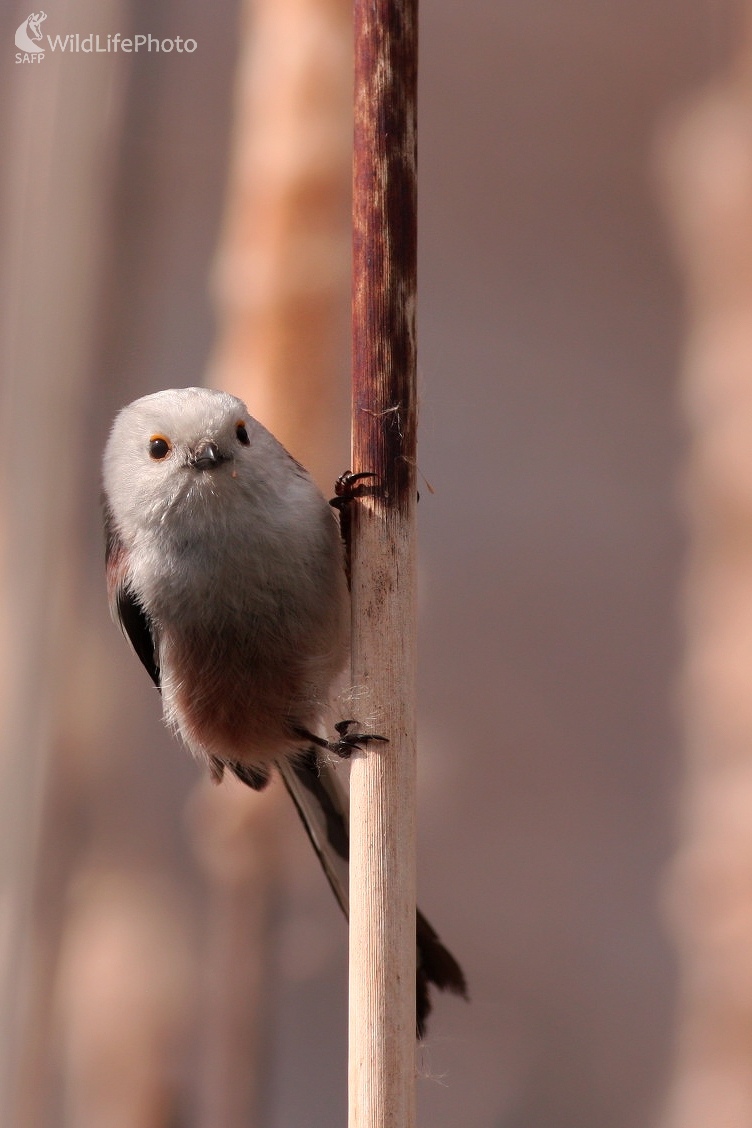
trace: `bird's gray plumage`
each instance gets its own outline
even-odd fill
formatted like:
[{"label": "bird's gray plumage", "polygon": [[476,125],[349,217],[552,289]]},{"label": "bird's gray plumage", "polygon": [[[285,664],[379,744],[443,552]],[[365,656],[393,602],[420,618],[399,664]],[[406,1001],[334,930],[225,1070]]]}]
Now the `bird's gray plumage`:
[{"label": "bird's gray plumage", "polygon": [[[108,588],[111,610],[162,695],[165,719],[217,780],[227,768],[252,788],[264,787],[274,766],[279,770],[342,909],[347,913],[347,799],[324,755],[300,735],[321,732],[332,688],[346,661],[349,635],[349,602],[342,544],[334,513],[308,474],[234,396],[200,387],[156,392],[125,407],[116,418],[105,450],[103,474]],[[464,976],[429,924],[418,914],[418,1027],[428,1012],[427,981],[464,995]]]},{"label": "bird's gray plumage", "polygon": [[[127,629],[140,610],[153,638],[153,665],[158,670],[166,718],[195,755],[211,764],[239,762],[261,768],[299,749],[298,730],[318,727],[335,678],[346,663],[349,611],[342,547],[334,514],[308,474],[234,396],[193,388],[157,393],[137,401],[117,415],[104,456],[104,483],[107,511],[111,605],[144,661],[143,633]],[[205,467],[196,465],[196,452],[211,441],[220,460]],[[149,452],[155,438],[169,443],[169,454],[156,460]],[[248,442],[238,440],[240,425]]]}]

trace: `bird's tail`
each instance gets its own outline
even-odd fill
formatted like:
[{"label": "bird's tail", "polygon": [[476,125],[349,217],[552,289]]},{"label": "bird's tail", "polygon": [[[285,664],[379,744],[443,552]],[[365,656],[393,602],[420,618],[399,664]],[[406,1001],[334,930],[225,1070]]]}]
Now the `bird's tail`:
[{"label": "bird's tail", "polygon": [[[349,824],[348,799],[332,768],[313,747],[294,760],[280,761],[278,767],[284,783],[293,801],[335,896],[344,913],[348,917]],[[427,1017],[431,1009],[429,984],[467,998],[465,976],[457,961],[441,942],[436,932],[419,910],[416,917],[416,1015],[418,1036],[423,1037]]]},{"label": "bird's tail", "polygon": [[320,759],[315,749],[312,747],[293,759],[279,761],[277,766],[287,791],[292,799],[333,892],[345,916],[349,915],[348,881],[349,867],[349,823],[347,798],[332,769]]}]

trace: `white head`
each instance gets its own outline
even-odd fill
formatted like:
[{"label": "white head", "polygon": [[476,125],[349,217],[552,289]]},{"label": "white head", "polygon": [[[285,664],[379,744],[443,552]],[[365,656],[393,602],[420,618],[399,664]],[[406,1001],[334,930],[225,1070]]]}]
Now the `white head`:
[{"label": "white head", "polygon": [[163,523],[168,512],[180,515],[184,502],[193,507],[216,500],[217,489],[230,490],[234,480],[247,487],[250,480],[259,478],[259,458],[266,466],[270,457],[287,458],[285,451],[264,427],[250,416],[244,403],[228,393],[202,388],[185,388],[155,392],[128,405],[116,416],[104,455],[103,483],[107,500],[121,532],[127,537],[129,529],[140,530]]}]

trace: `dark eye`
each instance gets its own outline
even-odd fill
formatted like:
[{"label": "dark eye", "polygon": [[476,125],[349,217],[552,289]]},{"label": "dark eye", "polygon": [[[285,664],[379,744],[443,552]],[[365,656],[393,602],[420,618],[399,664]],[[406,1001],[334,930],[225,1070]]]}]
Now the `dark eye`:
[{"label": "dark eye", "polygon": [[239,442],[244,445],[249,445],[250,442],[245,423],[241,421],[236,424],[236,432]]},{"label": "dark eye", "polygon": [[149,451],[151,458],[158,460],[162,460],[170,453],[171,445],[168,439],[161,435],[153,435],[149,442]]}]

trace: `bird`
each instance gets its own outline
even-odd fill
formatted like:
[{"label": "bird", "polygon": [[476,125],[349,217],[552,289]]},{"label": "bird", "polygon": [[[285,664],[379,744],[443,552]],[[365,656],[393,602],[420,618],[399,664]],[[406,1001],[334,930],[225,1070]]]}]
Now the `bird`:
[{"label": "bird", "polygon": [[[385,738],[362,732],[350,718],[335,724],[336,739],[323,736],[329,699],[348,658],[350,611],[345,547],[334,507],[347,508],[351,478],[340,479],[338,497],[329,503],[306,470],[234,395],[200,386],[158,391],[135,400],[117,413],[104,450],[102,478],[107,588],[111,613],[161,694],[165,722],[218,783],[227,770],[254,791],[262,791],[276,770],[287,789],[341,909],[348,916],[349,799],[335,771],[337,759]],[[416,1029],[422,1038],[431,1006],[429,985],[468,998],[464,972],[419,909],[416,915]]]}]

